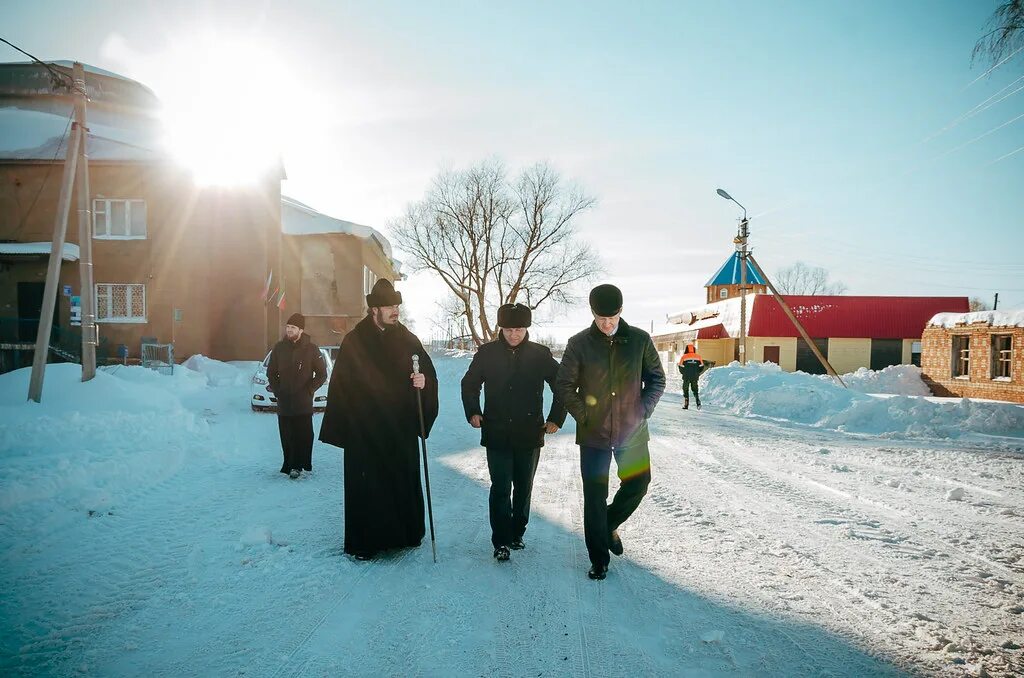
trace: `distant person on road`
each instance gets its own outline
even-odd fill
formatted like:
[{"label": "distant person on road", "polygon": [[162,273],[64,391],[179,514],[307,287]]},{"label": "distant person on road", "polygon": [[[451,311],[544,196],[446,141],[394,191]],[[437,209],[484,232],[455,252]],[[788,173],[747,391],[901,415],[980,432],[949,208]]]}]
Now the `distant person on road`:
[{"label": "distant person on road", "polygon": [[701,403],[698,388],[698,379],[704,367],[704,362],[693,344],[687,344],[685,350],[678,363],[678,369],[683,381],[683,390],[684,400],[683,409],[689,409],[689,393],[691,389],[696,402],[696,408],[701,410]]},{"label": "distant person on road", "polygon": [[[649,334],[626,323],[621,317],[623,299],[621,291],[613,285],[603,283],[590,292],[590,305],[595,320],[590,327],[569,339],[557,377],[558,393],[577,423],[576,441],[579,446],[584,496],[584,527],[586,543],[592,566],[587,575],[592,579],[603,580],[606,576],[611,553],[622,555],[623,545],[617,530],[639,506],[651,480],[648,420],[665,390],[665,376],[658,353]],[[607,505],[610,463],[614,455],[621,484],[611,504]]]},{"label": "distant person on road", "polygon": [[305,317],[296,312],[288,320],[285,326],[285,338],[278,342],[272,350],[267,370],[269,386],[277,401],[278,424],[283,454],[283,463],[280,471],[296,480],[302,471],[312,472],[313,426],[312,422],[314,393],[327,379],[327,367],[323,355],[317,346],[304,331]]},{"label": "distant person on road", "polygon": [[[461,383],[464,412],[471,426],[482,429],[481,444],[485,447],[490,478],[489,513],[494,559],[508,561],[511,551],[525,548],[523,537],[528,523],[533,483],[545,434],[555,434],[565,422],[566,411],[558,395],[554,395],[547,418],[542,417],[544,382],[555,392],[555,382],[559,366],[548,347],[530,341],[528,330],[532,321],[532,309],[522,304],[505,304],[498,309],[497,320],[500,331],[497,339],[479,347]],[[483,385],[486,405],[481,410],[480,395]]]},{"label": "distant person on road", "polygon": [[[420,477],[419,452],[420,423],[416,389],[421,391],[425,433],[428,437],[438,413],[438,384],[434,366],[418,338],[398,320],[402,296],[387,279],[379,279],[366,297],[368,313],[343,339],[333,370],[319,440],[344,449],[344,551],[359,560],[369,560],[385,549],[419,546],[425,533],[424,498]],[[413,373],[413,354],[419,356],[420,373]]]}]

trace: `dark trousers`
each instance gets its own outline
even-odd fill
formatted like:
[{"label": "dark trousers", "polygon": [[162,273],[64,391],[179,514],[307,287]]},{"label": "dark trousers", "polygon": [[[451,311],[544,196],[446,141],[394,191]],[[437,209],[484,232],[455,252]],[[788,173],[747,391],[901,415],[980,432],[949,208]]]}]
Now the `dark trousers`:
[{"label": "dark trousers", "polygon": [[689,378],[685,377],[683,379],[683,394],[685,399],[689,400],[689,389],[692,389],[693,394],[698,403],[700,401],[698,389],[698,377]]},{"label": "dark trousers", "polygon": [[[651,479],[650,460],[648,444],[644,443],[630,447],[613,450],[580,446],[580,452],[584,497],[584,522],[585,540],[592,565],[607,566],[610,560],[608,547],[611,532],[619,527],[636,510],[647,491]],[[609,472],[612,455],[615,457],[620,486],[610,505],[606,504],[609,490]]]},{"label": "dark trousers", "polygon": [[529,518],[533,482],[539,459],[540,448],[521,450],[502,450],[487,448],[487,460],[491,483],[489,498],[489,513],[493,547],[508,546],[515,541],[523,538]]},{"label": "dark trousers", "polygon": [[283,462],[280,473],[288,473],[292,470],[312,470],[313,425],[312,420],[312,413],[308,415],[286,416],[278,416],[279,430],[283,455]]}]

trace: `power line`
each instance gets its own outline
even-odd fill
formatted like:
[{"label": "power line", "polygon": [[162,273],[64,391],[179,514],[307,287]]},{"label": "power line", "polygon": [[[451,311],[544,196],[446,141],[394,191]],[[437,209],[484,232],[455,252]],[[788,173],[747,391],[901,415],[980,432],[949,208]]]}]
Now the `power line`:
[{"label": "power line", "polygon": [[974,84],[991,73],[996,69],[1008,61],[1024,49],[1024,45],[1022,45],[1012,52],[1006,57],[991,67],[985,72],[966,85],[961,92],[965,91]]},{"label": "power line", "polygon": [[[1002,101],[1005,97],[989,104],[990,101],[1022,80],[1024,80],[1024,75],[1021,75],[1013,81],[988,97],[984,100],[956,118],[937,132],[925,138],[921,143],[925,143],[937,137],[973,116]],[[1020,90],[1019,88],[1006,96],[1010,96]]]},{"label": "power line", "polygon": [[46,185],[61,149],[65,142],[74,116],[74,110],[72,110],[69,116],[64,130],[58,142],[57,147],[52,158],[48,165],[42,181],[28,209],[23,216],[18,226],[14,231],[15,239],[19,235],[37,203]]},{"label": "power line", "polygon": [[1004,159],[1022,151],[1024,151],[1024,145],[996,159],[984,166],[987,167],[992,165]]},{"label": "power line", "polygon": [[44,62],[38,58],[5,39],[0,36],[0,41],[8,45],[19,52],[27,56],[35,62],[46,68],[54,79],[55,83],[59,83],[60,78],[67,80],[69,84],[63,84],[71,91],[77,91],[84,95],[87,93],[83,90],[80,90],[72,77],[68,74],[56,71],[50,64]]}]

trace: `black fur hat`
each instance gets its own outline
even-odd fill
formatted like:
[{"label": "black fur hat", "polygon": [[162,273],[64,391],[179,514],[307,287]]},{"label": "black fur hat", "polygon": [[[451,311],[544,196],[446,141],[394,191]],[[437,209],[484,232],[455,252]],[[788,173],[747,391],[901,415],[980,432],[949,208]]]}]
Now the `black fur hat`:
[{"label": "black fur hat", "polygon": [[499,326],[503,328],[527,328],[531,327],[532,315],[531,309],[527,306],[522,304],[517,303],[515,304],[505,304],[499,307],[497,314],[497,321]]},{"label": "black fur hat", "polygon": [[623,297],[621,291],[616,286],[609,284],[602,284],[592,289],[589,296],[590,307],[595,315],[605,317],[611,317],[621,312],[623,305]]},{"label": "black fur hat", "polygon": [[394,306],[402,304],[402,297],[401,293],[396,291],[391,281],[382,277],[375,283],[370,294],[366,296],[366,300],[367,306],[371,308],[376,307]]}]

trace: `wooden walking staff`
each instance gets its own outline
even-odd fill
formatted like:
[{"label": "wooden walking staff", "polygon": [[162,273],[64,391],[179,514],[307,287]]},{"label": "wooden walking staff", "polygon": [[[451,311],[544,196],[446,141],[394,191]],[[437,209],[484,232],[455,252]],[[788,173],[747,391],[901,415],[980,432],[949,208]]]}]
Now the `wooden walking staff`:
[{"label": "wooden walking staff", "polygon": [[[422,404],[421,389],[415,388],[416,393],[420,426],[420,436],[426,494],[433,559],[434,563],[437,563],[435,533],[432,512],[432,508],[426,446],[426,436]],[[414,375],[419,373],[419,356],[415,353],[412,357]]]}]

